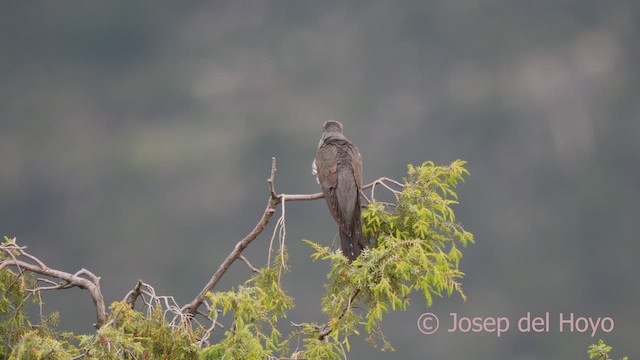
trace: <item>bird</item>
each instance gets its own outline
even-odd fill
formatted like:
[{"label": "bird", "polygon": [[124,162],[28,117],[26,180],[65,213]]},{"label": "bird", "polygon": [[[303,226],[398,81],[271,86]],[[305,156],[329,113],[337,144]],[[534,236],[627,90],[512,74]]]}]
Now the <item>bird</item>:
[{"label": "bird", "polygon": [[341,122],[331,120],[324,123],[322,135],[318,147],[316,157],[312,164],[313,171],[321,188],[332,216],[338,225],[341,242],[342,253],[352,262],[359,256],[364,248],[361,220],[360,201],[360,192],[362,185],[362,157],[357,147],[343,135]]}]

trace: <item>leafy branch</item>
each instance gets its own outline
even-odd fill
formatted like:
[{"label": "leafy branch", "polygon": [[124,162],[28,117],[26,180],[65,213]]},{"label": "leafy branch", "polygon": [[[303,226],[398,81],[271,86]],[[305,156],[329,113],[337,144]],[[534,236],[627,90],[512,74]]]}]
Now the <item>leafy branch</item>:
[{"label": "leafy branch", "polygon": [[26,271],[57,279],[62,281],[57,283],[47,278],[39,278],[37,282],[45,283],[45,285],[26,290],[31,294],[39,296],[42,291],[67,289],[73,287],[77,287],[87,290],[91,296],[96,309],[96,316],[97,320],[94,326],[99,329],[104,323],[106,318],[106,313],[103,296],[100,287],[100,278],[87,269],[82,269],[73,274],[48,267],[39,259],[25,251],[25,247],[21,247],[15,244],[15,238],[11,239],[5,237],[5,241],[0,246],[0,252],[4,254],[0,259],[0,271],[8,267],[14,267],[19,275]]},{"label": "leafy branch", "polygon": [[[359,334],[358,325],[362,324],[369,335],[368,339],[374,344],[382,342],[384,349],[393,349],[379,328],[383,315],[391,310],[405,310],[409,304],[411,293],[419,291],[429,307],[433,302],[433,296],[452,295],[454,291],[466,300],[459,281],[464,275],[459,269],[459,262],[462,254],[459,249],[474,241],[473,235],[456,222],[451,206],[457,203],[456,186],[468,174],[462,161],[456,161],[447,167],[440,167],[428,162],[418,167],[410,165],[404,183],[392,182],[398,190],[384,186],[396,196],[397,204],[387,204],[376,201],[372,191],[371,199],[363,213],[364,235],[375,243],[365,250],[362,255],[350,265],[342,255],[328,247],[306,241],[314,250],[313,259],[332,262],[321,310],[330,317],[328,323],[321,326],[310,324],[318,329],[318,340],[327,340],[334,343],[332,354],[336,357],[342,347],[349,349],[349,336]],[[318,347],[326,348],[325,344],[317,343]]]},{"label": "leafy branch", "polygon": [[[589,359],[604,360],[610,360],[609,353],[612,349],[612,346],[607,345],[601,338],[597,344],[593,344],[589,346],[588,351]],[[628,360],[627,355],[621,359],[624,360]]]}]

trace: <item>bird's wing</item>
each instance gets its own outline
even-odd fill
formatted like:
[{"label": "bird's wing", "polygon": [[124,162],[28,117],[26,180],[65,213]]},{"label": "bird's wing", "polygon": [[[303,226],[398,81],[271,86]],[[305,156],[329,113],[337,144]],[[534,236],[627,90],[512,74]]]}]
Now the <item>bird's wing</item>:
[{"label": "bird's wing", "polygon": [[317,171],[317,177],[320,183],[327,203],[334,219],[339,225],[343,231],[350,234],[350,230],[346,221],[344,221],[337,194],[336,189],[338,182],[338,151],[337,146],[330,144],[323,144],[318,150],[315,162]]},{"label": "bird's wing", "polygon": [[353,162],[351,163],[355,180],[359,191],[362,186],[362,159],[361,155],[359,151],[355,145],[351,144],[348,149],[350,156]]},{"label": "bird's wing", "polygon": [[323,188],[333,188],[337,185],[338,151],[337,147],[333,145],[321,145],[318,149],[315,161],[317,176]]},{"label": "bird's wing", "polygon": [[335,192],[340,211],[342,222],[338,222],[341,227],[349,236],[353,236],[354,227],[360,216],[359,206],[360,206],[359,195],[362,178],[362,163],[360,154],[356,146],[348,142],[342,147],[346,154],[337,154],[342,158],[342,164],[348,166],[338,166],[338,178],[336,192]]}]

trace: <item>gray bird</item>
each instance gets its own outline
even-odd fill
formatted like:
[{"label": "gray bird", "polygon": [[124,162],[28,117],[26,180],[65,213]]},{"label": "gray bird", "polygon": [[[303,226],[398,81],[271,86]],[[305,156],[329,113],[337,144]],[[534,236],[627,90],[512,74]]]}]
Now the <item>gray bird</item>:
[{"label": "gray bird", "polygon": [[321,185],[324,196],[334,219],[338,223],[341,242],[342,253],[348,258],[350,262],[356,259],[364,248],[361,222],[360,201],[360,191],[362,184],[362,159],[358,148],[345,137],[342,132],[342,124],[336,121],[326,121],[324,126],[315,161],[313,163],[313,172],[317,177],[317,181]]}]

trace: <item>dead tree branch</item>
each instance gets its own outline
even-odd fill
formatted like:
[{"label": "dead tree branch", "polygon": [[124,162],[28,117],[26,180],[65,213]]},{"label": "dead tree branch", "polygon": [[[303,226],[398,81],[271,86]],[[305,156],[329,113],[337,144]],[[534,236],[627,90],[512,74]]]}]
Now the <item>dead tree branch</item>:
[{"label": "dead tree branch", "polygon": [[[282,202],[295,201],[307,201],[320,199],[324,197],[322,192],[311,194],[277,194],[274,186],[276,167],[276,159],[272,157],[271,171],[270,176],[267,180],[270,195],[265,209],[260,219],[252,231],[236,244],[234,248],[200,292],[193,300],[182,308],[183,313],[194,316],[198,313],[198,309],[205,300],[206,294],[213,289],[228,270],[234,261],[241,258],[241,254],[244,249],[263,232],[276,210],[277,206]],[[362,189],[375,188],[376,185],[381,185],[393,193],[398,197],[399,191],[395,190],[388,186],[385,182],[389,182],[397,186],[404,187],[400,182],[384,177],[361,187]]]},{"label": "dead tree branch", "polygon": [[181,308],[185,314],[189,314],[195,316],[199,307],[205,300],[206,294],[213,289],[230,267],[233,262],[240,257],[242,252],[266,227],[269,221],[275,212],[277,206],[282,200],[282,195],[276,195],[273,182],[274,182],[276,167],[276,160],[272,157],[271,176],[267,181],[269,185],[270,195],[266,208],[261,218],[252,231],[235,245],[233,250],[222,263],[209,281],[196,297],[193,301]]},{"label": "dead tree branch", "polygon": [[260,270],[251,264],[247,258],[242,255],[240,255],[239,258],[241,260],[247,265],[252,272],[256,273],[260,273]]},{"label": "dead tree branch", "polygon": [[135,287],[127,294],[123,300],[126,304],[127,304],[133,309],[135,308],[135,304],[139,296],[140,297],[142,293],[141,288],[143,284],[142,280],[138,280]]},{"label": "dead tree branch", "polygon": [[34,256],[26,252],[24,247],[17,246],[14,242],[5,242],[0,247],[0,251],[4,252],[7,256],[4,260],[0,261],[0,270],[6,267],[14,266],[20,273],[27,271],[60,280],[60,283],[56,283],[47,279],[39,279],[51,286],[39,287],[33,291],[54,290],[65,289],[73,287],[77,287],[87,290],[91,296],[96,310],[96,322],[93,327],[99,328],[104,324],[106,317],[106,311],[103,297],[100,287],[100,278],[88,270],[83,268],[74,274],[69,273],[48,267],[41,261]]}]

